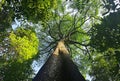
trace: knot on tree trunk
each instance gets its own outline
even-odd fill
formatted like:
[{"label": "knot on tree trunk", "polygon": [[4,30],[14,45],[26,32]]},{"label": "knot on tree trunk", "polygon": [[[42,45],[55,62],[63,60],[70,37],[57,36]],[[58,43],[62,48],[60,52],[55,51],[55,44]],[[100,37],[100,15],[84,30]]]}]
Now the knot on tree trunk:
[{"label": "knot on tree trunk", "polygon": [[60,40],[62,41],[59,41],[55,50],[53,54],[57,55],[62,54],[69,54],[69,53],[66,47],[65,48],[64,40]]}]

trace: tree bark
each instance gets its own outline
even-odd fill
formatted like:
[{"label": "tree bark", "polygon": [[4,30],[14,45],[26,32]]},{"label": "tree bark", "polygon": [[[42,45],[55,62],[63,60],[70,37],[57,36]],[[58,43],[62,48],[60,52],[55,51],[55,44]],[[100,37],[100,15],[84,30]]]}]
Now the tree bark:
[{"label": "tree bark", "polygon": [[54,52],[49,58],[47,61],[39,71],[33,80],[34,81],[85,81],[84,77],[82,75],[79,71],[77,67],[70,58],[68,51],[65,46],[64,43],[64,41],[60,41],[57,46]]}]

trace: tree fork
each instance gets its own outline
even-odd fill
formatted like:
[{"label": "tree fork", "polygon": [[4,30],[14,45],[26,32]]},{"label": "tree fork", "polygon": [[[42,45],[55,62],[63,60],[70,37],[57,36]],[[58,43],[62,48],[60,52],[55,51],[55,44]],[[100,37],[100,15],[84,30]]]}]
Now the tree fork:
[{"label": "tree fork", "polygon": [[39,71],[35,77],[34,77],[33,81],[85,81],[84,77],[82,75],[79,71],[77,67],[70,58],[69,53],[67,49],[64,44],[64,40],[60,40],[62,41],[59,41],[54,52],[53,53],[49,58],[47,61]]}]

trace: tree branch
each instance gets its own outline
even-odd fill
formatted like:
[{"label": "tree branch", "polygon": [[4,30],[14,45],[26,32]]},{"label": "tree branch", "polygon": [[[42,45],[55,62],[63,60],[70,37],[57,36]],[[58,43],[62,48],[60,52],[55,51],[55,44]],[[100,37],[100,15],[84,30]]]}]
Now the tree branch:
[{"label": "tree branch", "polygon": [[86,53],[89,55],[89,59],[91,59],[91,56],[89,51],[87,47],[88,46],[85,46],[86,50]]},{"label": "tree branch", "polygon": [[63,34],[61,30],[61,25],[62,21],[60,20],[59,19],[58,28],[59,34],[58,34],[60,38],[63,38]]},{"label": "tree branch", "polygon": [[42,48],[44,49],[40,51],[43,51],[47,49],[54,44],[55,44],[55,42],[51,42],[46,48]]},{"label": "tree branch", "polygon": [[48,23],[48,29],[49,27],[48,31],[49,35],[55,40],[57,40],[57,38],[56,38],[52,35],[50,25]]},{"label": "tree branch", "polygon": [[79,42],[71,40],[68,40],[70,44],[78,44],[82,46],[88,46],[88,44],[83,44]]}]

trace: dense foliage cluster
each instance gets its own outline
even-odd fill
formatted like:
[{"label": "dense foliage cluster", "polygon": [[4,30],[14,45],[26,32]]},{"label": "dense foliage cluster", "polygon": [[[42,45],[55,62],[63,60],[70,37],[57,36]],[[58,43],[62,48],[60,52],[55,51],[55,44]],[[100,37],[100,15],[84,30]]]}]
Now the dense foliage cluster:
[{"label": "dense foliage cluster", "polygon": [[17,29],[15,32],[11,32],[9,37],[10,39],[10,43],[15,51],[17,55],[15,56],[17,56],[17,60],[21,61],[20,62],[25,60],[29,60],[30,59],[36,55],[38,51],[38,44],[39,46],[38,38],[37,38],[35,33],[30,30],[26,30],[22,28]]}]

